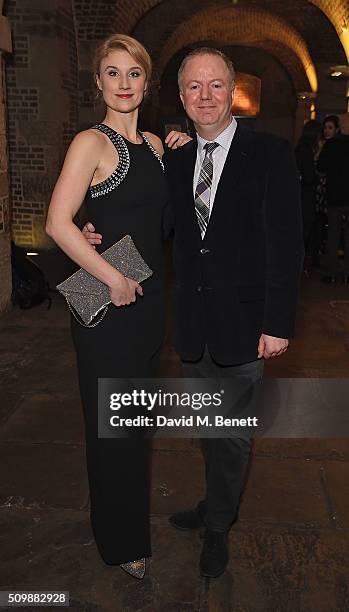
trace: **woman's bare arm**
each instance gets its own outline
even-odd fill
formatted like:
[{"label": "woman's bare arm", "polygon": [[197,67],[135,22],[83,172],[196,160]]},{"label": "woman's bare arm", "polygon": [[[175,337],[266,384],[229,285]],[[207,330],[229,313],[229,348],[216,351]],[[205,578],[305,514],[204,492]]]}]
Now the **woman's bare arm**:
[{"label": "woman's bare arm", "polygon": [[63,167],[53,192],[47,218],[46,229],[47,233],[70,258],[109,287],[111,291],[111,298],[115,305],[129,304],[131,301],[135,301],[135,289],[141,294],[141,287],[136,283],[127,279],[101,257],[84,238],[78,227],[74,224],[73,219],[80,208],[95,171],[99,164],[104,144],[101,138],[91,130],[87,130],[77,135],[72,142],[67,153]]}]

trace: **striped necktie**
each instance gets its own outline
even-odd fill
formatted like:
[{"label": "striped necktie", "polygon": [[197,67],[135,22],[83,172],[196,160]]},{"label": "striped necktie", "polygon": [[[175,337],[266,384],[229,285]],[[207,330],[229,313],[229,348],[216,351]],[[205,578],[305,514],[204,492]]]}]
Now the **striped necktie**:
[{"label": "striped necktie", "polygon": [[197,218],[202,238],[204,238],[209,219],[210,205],[210,197],[213,174],[213,158],[212,160],[213,151],[220,145],[215,142],[209,142],[204,145],[205,155],[200,171],[198,182],[195,192],[195,206]]}]

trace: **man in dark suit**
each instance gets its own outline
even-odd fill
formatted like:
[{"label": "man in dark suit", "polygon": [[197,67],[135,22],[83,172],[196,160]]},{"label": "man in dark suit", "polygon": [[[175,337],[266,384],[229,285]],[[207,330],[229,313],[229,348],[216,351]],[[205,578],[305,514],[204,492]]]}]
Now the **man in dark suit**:
[{"label": "man in dark suit", "polygon": [[[174,215],[175,323],[175,346],[182,360],[185,377],[246,377],[252,385],[261,380],[264,360],[283,354],[294,331],[297,296],[303,257],[300,199],[300,182],[291,145],[285,140],[275,136],[252,132],[234,119],[231,112],[234,89],[234,68],[227,57],[215,49],[200,48],[185,57],[179,71],[179,87],[183,106],[194,123],[196,135],[193,141],[180,148],[165,152],[164,161],[169,182]],[[228,560],[228,531],[236,518],[250,451],[250,438],[226,438],[206,438],[201,440],[206,470],[206,497],[195,509],[176,513],[169,518],[173,526],[182,529],[206,527],[200,561],[201,575],[215,577],[225,570]]]},{"label": "man in dark suit", "polygon": [[[234,69],[229,59],[217,50],[202,48],[191,53],[184,59],[179,72],[180,95],[187,114],[194,122],[196,133],[194,140],[180,148],[166,152],[164,160],[169,181],[174,225],[175,313],[175,346],[182,360],[184,375],[193,378],[245,378],[253,387],[261,380],[264,360],[284,353],[288,346],[288,338],[293,335],[298,288],[303,258],[300,201],[300,180],[290,144],[281,138],[249,131],[234,119],[231,112],[234,89]],[[200,567],[202,576],[216,577],[225,570],[228,560],[228,532],[237,514],[252,442],[246,437],[232,436],[225,438],[208,438],[201,440],[206,470],[206,497],[192,510],[176,513],[170,517],[170,523],[180,529],[205,528]],[[84,234],[93,244],[96,237],[93,226],[85,225]],[[166,142],[172,144],[170,134]]]}]

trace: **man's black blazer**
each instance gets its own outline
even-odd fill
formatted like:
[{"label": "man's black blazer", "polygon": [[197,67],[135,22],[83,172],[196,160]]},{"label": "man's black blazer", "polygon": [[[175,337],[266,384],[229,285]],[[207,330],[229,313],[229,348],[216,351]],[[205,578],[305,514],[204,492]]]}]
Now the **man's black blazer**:
[{"label": "man's black blazer", "polygon": [[197,149],[196,139],[177,150],[167,150],[164,159],[170,190],[174,229],[173,253],[175,277],[175,347],[183,360],[199,360],[206,343],[213,358],[220,364],[231,365],[256,360],[259,337],[263,333],[282,338],[290,338],[294,333],[297,297],[303,256],[300,197],[300,181],[291,145],[285,140],[273,135],[251,132],[239,122],[220,178],[206,235],[202,241],[196,217],[193,195],[193,179]]}]

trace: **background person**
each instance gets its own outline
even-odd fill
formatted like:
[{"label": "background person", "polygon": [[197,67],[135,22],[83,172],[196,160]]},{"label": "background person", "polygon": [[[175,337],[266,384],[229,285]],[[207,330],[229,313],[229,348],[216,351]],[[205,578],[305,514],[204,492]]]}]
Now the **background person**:
[{"label": "background person", "polygon": [[[320,260],[326,251],[328,220],[328,209],[326,195],[326,174],[320,172],[317,167],[317,174],[318,178],[316,194],[316,219],[314,237],[314,243],[313,264],[317,267],[321,266]],[[336,134],[340,133],[340,128],[339,117],[335,115],[327,115],[322,123],[322,132],[318,150],[316,156],[316,162],[325,143],[328,139],[333,138]]]},{"label": "background person", "polygon": [[319,176],[316,169],[316,160],[319,153],[320,143],[322,128],[321,124],[315,120],[310,120],[304,124],[301,136],[296,146],[295,151],[296,160],[300,175],[301,181],[301,197],[304,245],[305,251],[304,268],[304,272],[307,277],[311,274],[313,262],[317,256],[319,247],[317,239],[317,191],[319,180]]},{"label": "background person", "polygon": [[340,122],[338,115],[328,115],[324,118],[322,126],[323,134],[323,138],[325,141],[338,135],[341,133]]},{"label": "background person", "polygon": [[[327,138],[319,156],[317,164],[318,171],[326,175],[326,198],[328,213],[328,233],[326,250],[324,283],[335,283],[341,275],[346,284],[349,279],[349,225],[348,221],[349,211],[349,183],[348,179],[349,157],[349,136],[341,134],[338,126],[333,136]],[[344,257],[342,271],[339,267],[338,256],[338,249],[340,245],[342,230],[344,230]]]}]

